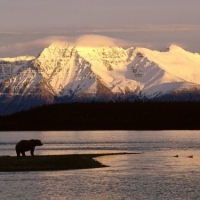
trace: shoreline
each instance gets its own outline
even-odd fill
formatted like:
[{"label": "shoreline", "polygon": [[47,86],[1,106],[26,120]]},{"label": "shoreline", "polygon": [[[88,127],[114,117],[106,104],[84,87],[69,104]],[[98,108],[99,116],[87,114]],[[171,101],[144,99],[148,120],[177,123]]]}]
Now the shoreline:
[{"label": "shoreline", "polygon": [[117,155],[136,154],[141,154],[139,153],[128,153],[125,152],[121,153],[114,153],[92,154],[79,154],[57,155],[49,155],[33,156],[35,157],[29,156],[24,157],[10,156],[1,156],[0,159],[0,172],[16,172],[35,171],[49,171],[68,170],[89,169],[106,167],[110,167],[108,166],[103,164],[96,160],[95,159],[95,158],[103,156]]}]

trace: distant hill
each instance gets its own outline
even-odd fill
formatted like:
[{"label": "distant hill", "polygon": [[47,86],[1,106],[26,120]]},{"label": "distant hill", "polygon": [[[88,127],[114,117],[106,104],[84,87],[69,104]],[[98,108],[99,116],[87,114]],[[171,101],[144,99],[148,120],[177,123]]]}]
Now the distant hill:
[{"label": "distant hill", "polygon": [[10,115],[0,117],[0,131],[24,131],[31,130],[29,131],[56,130],[195,130],[200,129],[200,102],[144,102],[138,101],[133,103],[129,102],[120,102],[116,103],[110,102],[98,103],[94,102],[86,103],[78,103],[60,104],[46,105],[29,110],[20,112]]}]

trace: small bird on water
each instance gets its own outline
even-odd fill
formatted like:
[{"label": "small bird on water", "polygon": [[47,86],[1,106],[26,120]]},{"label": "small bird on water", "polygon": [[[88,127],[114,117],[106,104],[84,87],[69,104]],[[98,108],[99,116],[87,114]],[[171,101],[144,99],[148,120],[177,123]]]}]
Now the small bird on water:
[{"label": "small bird on water", "polygon": [[187,157],[189,158],[193,158],[193,155],[189,156]]}]

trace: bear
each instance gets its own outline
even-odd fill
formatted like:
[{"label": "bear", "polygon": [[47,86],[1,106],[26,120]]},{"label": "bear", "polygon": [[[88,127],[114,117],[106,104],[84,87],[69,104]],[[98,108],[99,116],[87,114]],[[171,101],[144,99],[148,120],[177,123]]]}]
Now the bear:
[{"label": "bear", "polygon": [[15,148],[16,150],[17,156],[20,157],[20,153],[23,155],[21,156],[26,156],[25,153],[26,151],[30,151],[32,157],[33,155],[34,157],[34,150],[36,146],[41,146],[43,145],[41,141],[37,139],[32,139],[30,140],[22,140],[17,143]]}]

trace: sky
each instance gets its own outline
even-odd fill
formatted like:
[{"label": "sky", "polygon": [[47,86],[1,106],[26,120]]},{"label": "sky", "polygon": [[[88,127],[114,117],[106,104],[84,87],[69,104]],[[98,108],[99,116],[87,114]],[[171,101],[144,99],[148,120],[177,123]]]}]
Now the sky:
[{"label": "sky", "polygon": [[200,53],[200,46],[199,42],[200,30],[200,0],[33,0],[0,0],[0,57],[10,57],[22,55],[32,55],[36,56],[46,47],[55,41],[64,41],[68,42],[85,39],[85,43],[89,40],[90,36],[99,35],[112,40],[119,46],[119,45],[125,48],[133,46],[136,47],[143,47],[158,50],[164,49],[171,44],[175,44],[189,51]]}]

